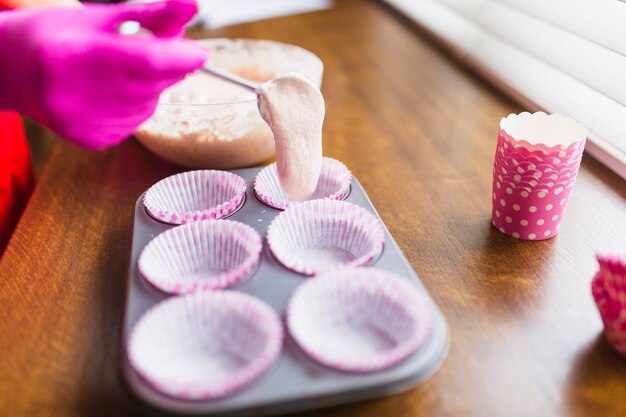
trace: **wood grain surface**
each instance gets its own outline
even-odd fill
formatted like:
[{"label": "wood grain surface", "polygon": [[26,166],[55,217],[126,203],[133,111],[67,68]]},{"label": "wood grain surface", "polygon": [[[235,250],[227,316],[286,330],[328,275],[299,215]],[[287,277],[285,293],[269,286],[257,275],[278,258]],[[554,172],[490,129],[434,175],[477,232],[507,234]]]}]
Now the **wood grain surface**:
[{"label": "wood grain surface", "polygon": [[[626,184],[590,157],[585,157],[559,237],[544,242],[523,242],[504,236],[490,226],[491,167],[500,117],[523,110],[450,60],[413,29],[374,1],[344,0],[332,10],[241,25],[217,31],[193,32],[192,37],[222,36],[274,39],[300,45],[318,54],[326,64],[323,90],[328,108],[324,132],[324,153],[346,163],[364,186],[390,230],[448,320],[453,337],[449,357],[437,374],[417,388],[388,398],[334,408],[306,415],[351,416],[626,416],[626,359],[615,354],[601,335],[601,323],[590,294],[590,281],[596,269],[595,251],[626,250]],[[180,169],[156,158],[134,140],[103,152],[88,152],[66,143],[57,143],[45,167],[36,190],[0,264],[0,416],[123,416],[141,414],[118,379],[117,359],[132,204],[150,184]]]}]

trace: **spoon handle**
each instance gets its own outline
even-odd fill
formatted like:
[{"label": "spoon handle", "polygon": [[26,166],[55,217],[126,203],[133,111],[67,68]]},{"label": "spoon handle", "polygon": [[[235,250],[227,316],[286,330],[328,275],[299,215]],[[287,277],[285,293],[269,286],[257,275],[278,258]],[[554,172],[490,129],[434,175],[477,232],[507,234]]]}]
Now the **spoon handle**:
[{"label": "spoon handle", "polygon": [[215,66],[210,63],[205,63],[201,70],[205,72],[229,82],[233,83],[249,90],[256,94],[260,94],[261,88],[260,84],[250,81],[230,72],[224,70]]}]

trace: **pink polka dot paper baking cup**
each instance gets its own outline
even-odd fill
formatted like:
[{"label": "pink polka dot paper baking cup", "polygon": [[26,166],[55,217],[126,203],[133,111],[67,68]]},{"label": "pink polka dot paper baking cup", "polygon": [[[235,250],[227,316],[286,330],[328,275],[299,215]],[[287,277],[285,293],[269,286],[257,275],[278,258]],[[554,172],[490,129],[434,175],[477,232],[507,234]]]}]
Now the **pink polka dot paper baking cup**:
[{"label": "pink polka dot paper baking cup", "polygon": [[286,315],[287,328],[297,343],[310,357],[327,366],[348,372],[370,372],[389,368],[403,361],[419,348],[430,331],[432,319],[430,309],[415,286],[406,280],[389,272],[372,268],[337,268],[306,282],[297,289],[289,303]]},{"label": "pink polka dot paper baking cup", "polygon": [[555,158],[548,161],[540,161],[536,159],[529,160],[518,157],[502,156],[498,149],[494,159],[494,173],[502,181],[533,181],[539,184],[546,184],[562,182],[571,179],[576,176],[582,159],[582,155],[573,160],[569,160],[554,164],[551,162],[559,160]]},{"label": "pink polka dot paper baking cup", "polygon": [[312,200],[292,206],[275,218],[268,228],[267,241],[272,253],[285,267],[303,274],[314,275],[330,268],[342,265],[360,266],[370,262],[382,252],[384,237],[383,226],[373,214],[357,205],[343,201],[329,200]]},{"label": "pink polka dot paper baking cup", "polygon": [[554,179],[550,175],[546,175],[542,178],[537,179],[532,176],[525,176],[517,175],[511,176],[494,173],[494,184],[496,188],[514,189],[521,188],[525,189],[530,192],[548,191],[561,187],[567,187],[575,181],[577,172],[565,174]]},{"label": "pink polka dot paper baking cup", "polygon": [[199,220],[214,219],[219,219],[231,214],[238,209],[245,197],[246,183],[240,176],[229,172],[214,170],[199,170],[181,173],[165,178],[154,185],[146,192],[143,203],[150,214],[157,219],[170,224],[183,224]]},{"label": "pink polka dot paper baking cup", "polygon": [[524,240],[542,240],[550,238],[557,234],[574,184],[569,187],[561,187],[548,191],[530,192],[524,189],[498,188],[494,185],[493,190],[492,223],[502,233]]},{"label": "pink polka dot paper baking cup", "polygon": [[[324,157],[322,165],[320,177],[316,189],[312,195],[308,200],[322,199],[341,200],[345,198],[349,191],[352,179],[352,174],[344,164],[339,161],[332,158]],[[257,176],[255,180],[254,187],[255,192],[259,199],[269,206],[279,209],[286,209],[291,205],[299,203],[290,199],[281,187],[278,177],[276,163],[273,163],[262,170]]]},{"label": "pink polka dot paper baking cup", "polygon": [[249,226],[239,222],[226,220],[207,220],[191,223],[170,229],[158,235],[143,249],[138,261],[138,268],[142,276],[153,285],[162,291],[173,294],[185,294],[200,290],[224,289],[234,285],[250,274],[259,259],[262,247],[262,240],[258,233]]},{"label": "pink polka dot paper baking cup", "polygon": [[558,182],[573,178],[577,174],[581,159],[579,158],[571,164],[551,165],[543,163],[541,164],[535,164],[527,161],[519,162],[514,159],[510,161],[505,160],[496,153],[494,168],[494,172],[507,179],[518,182],[523,180],[528,181],[534,180],[540,183]]},{"label": "pink polka dot paper baking cup", "polygon": [[127,353],[131,366],[151,385],[158,391],[176,398],[195,400],[217,399],[237,392],[261,376],[279,356],[282,347],[283,331],[280,319],[270,307],[260,300],[244,293],[221,291],[199,293],[167,299],[150,309],[142,316],[133,329],[127,344]]},{"label": "pink polka dot paper baking cup", "polygon": [[562,218],[578,172],[588,131],[583,126],[570,118],[538,112],[533,114],[525,113],[518,115],[513,114],[501,120],[499,137],[494,160],[493,176],[492,223],[501,232],[520,239],[531,240],[541,240],[550,238],[558,234]]},{"label": "pink polka dot paper baking cup", "polygon": [[606,255],[598,254],[597,258],[600,266],[600,270],[596,274],[592,281],[592,294],[595,301],[603,322],[605,334],[608,340],[615,349],[623,355],[626,355],[626,257],[621,257],[613,255]]}]

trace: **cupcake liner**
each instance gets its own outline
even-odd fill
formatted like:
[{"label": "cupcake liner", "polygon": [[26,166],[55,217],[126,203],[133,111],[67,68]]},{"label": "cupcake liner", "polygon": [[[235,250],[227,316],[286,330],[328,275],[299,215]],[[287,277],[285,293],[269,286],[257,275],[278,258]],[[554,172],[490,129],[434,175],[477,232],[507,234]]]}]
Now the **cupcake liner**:
[{"label": "cupcake liner", "polygon": [[172,224],[183,224],[200,220],[223,218],[237,210],[244,198],[247,185],[245,181],[237,175],[226,171],[210,170],[200,170],[181,173],[165,178],[154,185],[146,192],[143,202],[149,213],[156,219]]},{"label": "cupcake liner", "polygon": [[186,296],[170,298],[156,305],[143,315],[133,329],[126,346],[129,363],[144,379],[158,391],[176,398],[195,400],[215,399],[229,395],[240,390],[262,375],[278,357],[282,348],[283,332],[280,319],[270,307],[260,300],[247,294],[228,291],[198,293]]},{"label": "cupcake liner", "polygon": [[492,223],[501,232],[520,239],[535,240],[549,239],[557,234],[580,165],[588,132],[582,125],[569,118],[539,112],[534,114],[524,113],[517,115],[512,114],[501,120],[493,168],[493,194]]},{"label": "cupcake liner", "polygon": [[302,284],[293,295],[287,308],[286,321],[290,333],[298,344],[310,357],[327,366],[344,371],[355,372],[370,372],[389,368],[406,359],[422,345],[431,328],[432,320],[430,309],[416,287],[405,279],[386,271],[373,268],[351,268],[343,267],[332,270]]},{"label": "cupcake liner", "polygon": [[494,161],[494,165],[499,172],[511,175],[519,174],[526,175],[536,175],[539,179],[543,174],[550,173],[563,174],[578,170],[583,155],[582,151],[575,155],[561,157],[560,154],[539,156],[534,154],[529,155],[519,151],[511,152],[506,152],[499,143],[496,149]]},{"label": "cupcake liner", "polygon": [[185,294],[200,290],[208,290],[228,288],[239,282],[249,274],[258,261],[262,247],[262,240],[258,233],[249,226],[239,222],[226,220],[221,221],[207,220],[191,223],[170,229],[158,235],[145,247],[139,257],[138,268],[142,276],[153,285],[162,291],[173,294]]},{"label": "cupcake liner", "polygon": [[575,180],[575,176],[573,177],[566,176],[557,180],[553,180],[547,176],[538,180],[531,176],[515,176],[511,177],[507,175],[502,176],[497,174],[494,178],[497,187],[499,182],[503,186],[514,188],[526,188],[530,191],[549,191],[555,188],[567,186]]},{"label": "cupcake liner", "polygon": [[513,114],[501,119],[499,136],[508,144],[517,149],[522,149],[528,152],[542,153],[546,155],[556,155],[560,153],[571,154],[582,152],[588,133],[587,129],[581,124],[570,118],[555,114],[549,115],[543,112],[530,113],[524,112],[518,115]]},{"label": "cupcake liner", "polygon": [[494,161],[494,171],[501,175],[507,176],[511,178],[516,178],[520,177],[528,179],[526,180],[532,179],[545,182],[549,180],[558,181],[571,177],[577,174],[580,166],[580,160],[575,165],[547,166],[545,164],[539,165],[542,168],[528,169],[523,169],[518,166],[507,166],[500,160],[496,157]]},{"label": "cupcake liner", "polygon": [[494,169],[498,171],[498,173],[511,176],[516,175],[532,175],[539,179],[546,175],[556,175],[557,177],[578,171],[580,165],[581,159],[576,160],[574,164],[566,164],[552,165],[541,162],[524,160],[523,163],[526,168],[522,168],[518,162],[518,165],[510,164],[502,157],[496,154],[494,161]]},{"label": "cupcake liner", "polygon": [[529,175],[539,179],[549,176],[555,180],[560,176],[577,171],[577,166],[564,165],[557,167],[547,164],[534,164],[530,162],[519,162],[513,161],[513,164],[507,164],[507,160],[503,163],[501,160],[496,162],[501,166],[507,168],[509,172],[508,175],[515,174]]},{"label": "cupcake liner", "polygon": [[517,159],[513,157],[503,157],[497,151],[494,160],[494,170],[503,175],[511,176],[534,177],[534,179],[541,180],[549,177],[555,180],[565,177],[570,177],[577,173],[582,159],[582,155],[571,163],[550,164],[544,161]]},{"label": "cupcake liner", "polygon": [[592,294],[603,322],[605,335],[607,339],[616,350],[626,356],[626,257],[598,254],[597,257],[600,267],[592,281]]},{"label": "cupcake liner", "polygon": [[273,220],[268,229],[267,240],[272,253],[285,267],[302,274],[313,275],[329,268],[344,265],[360,266],[365,264],[381,254],[384,240],[384,233],[382,225],[375,216],[368,211],[354,204],[342,201],[328,200],[312,200],[295,205],[280,214]]},{"label": "cupcake liner", "polygon": [[543,162],[541,163],[525,160],[519,160],[512,157],[503,157],[496,153],[495,164],[499,171],[502,172],[502,167],[507,171],[506,175],[531,175],[539,179],[546,175],[554,175],[558,176],[577,171],[582,158],[577,159],[573,164],[566,163],[556,164],[552,164]]},{"label": "cupcake liner", "polygon": [[[548,192],[549,188],[546,186],[540,186],[536,181],[532,182],[523,181],[517,182],[512,181],[505,178],[505,182],[503,184],[507,192],[512,193],[509,189],[516,190],[516,189],[521,190],[525,190],[529,192],[539,192],[541,191]],[[498,180],[495,185],[498,186]]]},{"label": "cupcake liner", "polygon": [[508,187],[497,187],[497,182],[494,181],[492,200],[492,224],[502,233],[524,240],[542,240],[550,238],[557,234],[573,188],[573,183],[569,186],[563,186],[547,191],[529,191],[525,189],[512,189]]},{"label": "cupcake liner", "polygon": [[[308,200],[324,199],[337,200],[343,200],[348,194],[352,179],[351,173],[343,163],[332,158],[324,157],[323,159],[320,177],[314,193],[310,196]],[[291,200],[283,190],[280,184],[277,171],[276,163],[273,163],[262,170],[255,179],[254,188],[256,194],[261,201],[270,206],[279,209],[285,209],[300,202]]]},{"label": "cupcake liner", "polygon": [[498,189],[504,189],[508,194],[512,194],[514,190],[525,191],[529,193],[550,192],[562,188],[571,188],[575,182],[576,177],[571,178],[556,182],[549,181],[545,182],[541,182],[536,180],[524,181],[517,181],[513,178],[496,174],[494,173],[493,186]]},{"label": "cupcake liner", "polygon": [[510,169],[506,171],[494,166],[494,181],[498,181],[502,183],[513,183],[512,186],[522,185],[527,186],[532,188],[539,187],[550,189],[565,185],[575,180],[578,170],[578,166],[570,170],[557,171],[548,169],[546,173],[537,171],[520,173]]},{"label": "cupcake liner", "polygon": [[534,159],[538,161],[542,161],[552,163],[562,163],[574,159],[579,158],[583,153],[586,140],[583,140],[569,147],[557,147],[551,151],[543,150],[537,150],[532,145],[525,141],[506,140],[508,136],[505,131],[501,129],[499,133],[497,145],[499,152],[502,156],[515,158],[519,160],[526,159]]}]

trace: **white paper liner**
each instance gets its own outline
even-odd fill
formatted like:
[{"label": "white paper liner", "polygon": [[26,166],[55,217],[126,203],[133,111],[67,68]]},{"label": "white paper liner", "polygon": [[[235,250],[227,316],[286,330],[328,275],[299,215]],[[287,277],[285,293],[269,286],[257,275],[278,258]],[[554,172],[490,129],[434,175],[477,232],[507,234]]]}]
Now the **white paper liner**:
[{"label": "white paper liner", "polygon": [[267,240],[272,253],[285,267],[302,274],[313,275],[330,268],[342,265],[357,266],[364,265],[379,255],[383,249],[384,234],[382,225],[375,216],[368,211],[354,204],[343,201],[327,200],[312,200],[295,205],[280,214],[273,220],[268,229]]},{"label": "white paper liner", "polygon": [[185,172],[168,177],[155,184],[146,192],[143,202],[148,211],[153,217],[170,224],[182,224],[200,220],[222,218],[234,212],[243,201],[247,185],[245,181],[237,175],[226,171],[210,170],[199,170]]},{"label": "white paper liner", "polygon": [[131,365],[144,379],[160,392],[177,398],[198,400],[220,398],[231,394],[245,387],[266,371],[279,355],[282,347],[283,331],[280,319],[270,307],[260,300],[247,294],[229,291],[197,293],[182,297],[173,297],[158,304],[145,313],[134,327],[127,343],[127,354]]},{"label": "white paper liner", "polygon": [[249,274],[258,261],[262,247],[262,240],[258,233],[249,226],[239,222],[226,220],[207,220],[191,223],[173,228],[158,235],[143,249],[138,261],[138,268],[142,276],[156,287],[165,292],[175,294],[185,294],[200,290],[224,289],[233,286]]},{"label": "white paper liner", "polygon": [[372,268],[337,268],[329,271],[304,283],[297,289],[289,303],[286,315],[287,327],[297,343],[312,358],[329,367],[352,372],[370,372],[392,367],[405,359],[419,348],[430,331],[432,320],[431,311],[416,286],[404,279],[389,272]]},{"label": "white paper liner", "polygon": [[[352,174],[344,164],[337,160],[329,157],[324,157],[322,163],[321,174],[316,188],[314,192],[307,200],[325,199],[336,200],[341,200],[345,198],[349,191],[352,180]],[[257,196],[261,201],[270,206],[279,209],[284,209],[301,202],[291,200],[282,188],[278,176],[276,163],[273,163],[262,170],[255,179],[254,189]]]},{"label": "white paper liner", "polygon": [[541,149],[547,152],[553,152],[563,148],[567,148],[573,144],[578,143],[584,144],[588,134],[587,129],[580,123],[571,118],[555,114],[548,115],[544,112],[539,112],[533,113],[523,112],[519,114],[512,114],[500,120],[500,128],[513,138],[518,142],[524,141],[529,145],[528,150]]}]

